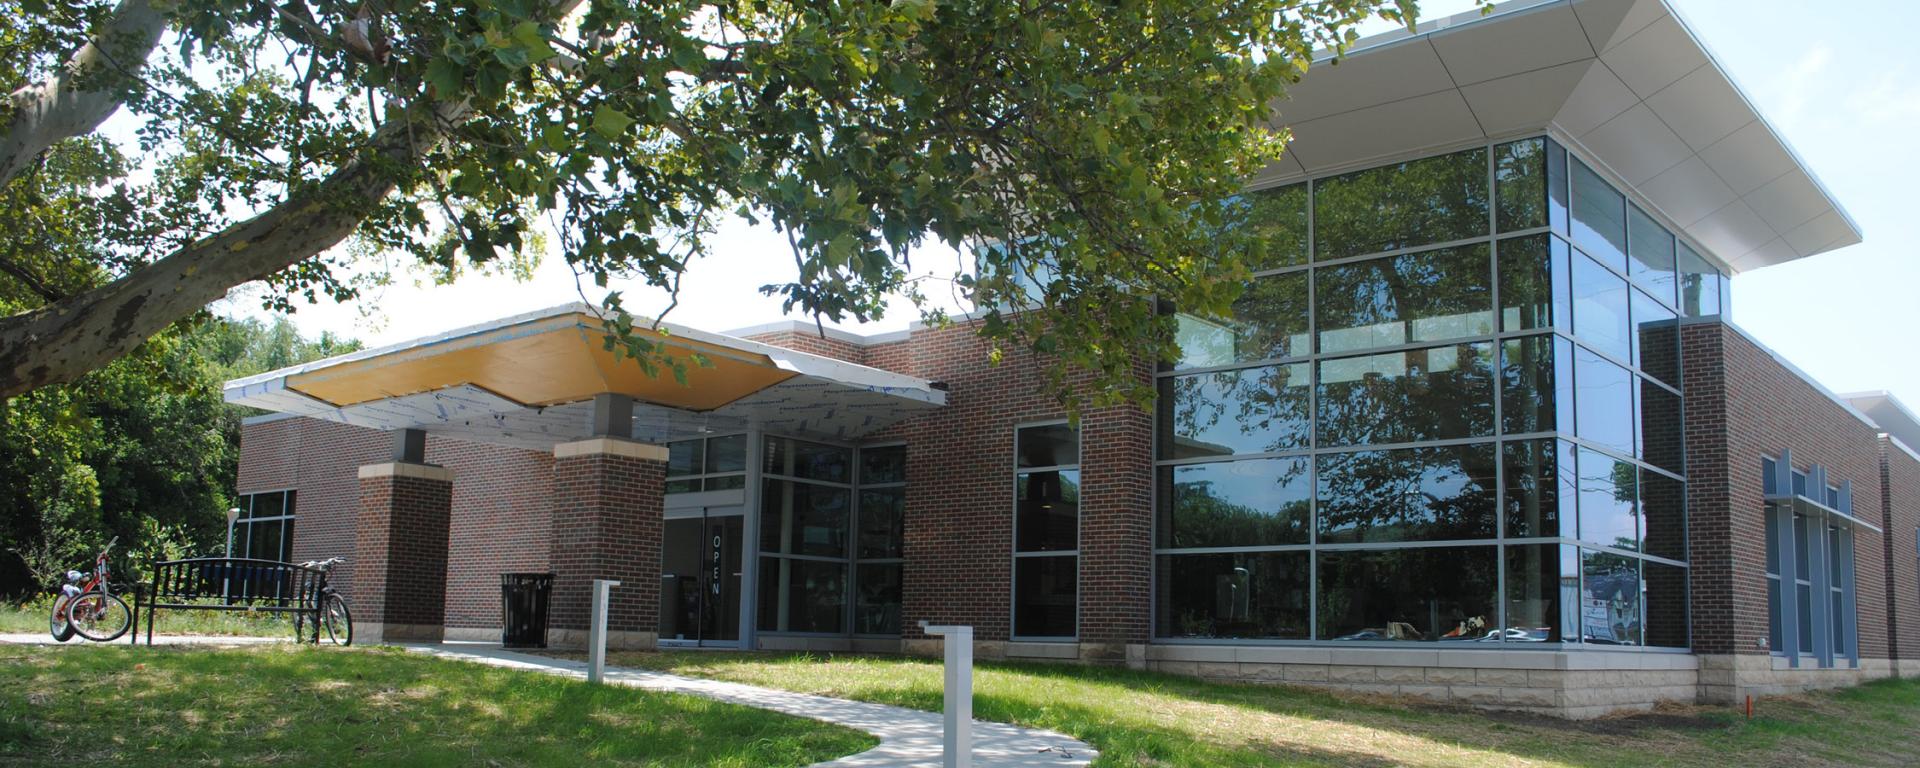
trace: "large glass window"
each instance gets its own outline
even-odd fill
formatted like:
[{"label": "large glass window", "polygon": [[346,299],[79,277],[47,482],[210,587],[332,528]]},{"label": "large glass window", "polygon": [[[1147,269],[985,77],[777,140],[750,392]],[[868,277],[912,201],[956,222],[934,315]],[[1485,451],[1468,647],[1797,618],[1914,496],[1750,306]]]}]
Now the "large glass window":
[{"label": "large glass window", "polygon": [[1318,613],[1319,637],[1335,641],[1411,641],[1468,642],[1499,638],[1496,598],[1498,549],[1494,546],[1322,551],[1318,553],[1319,582]]},{"label": "large glass window", "polygon": [[[1632,198],[1550,138],[1533,137],[1314,180],[1248,199],[1278,232],[1282,249],[1226,318],[1177,317],[1184,359],[1158,373],[1154,632],[1164,639],[1343,642],[1428,640],[1686,647],[1686,542],[1677,303],[1690,263],[1703,300],[1725,300],[1723,281]],[[1031,504],[1016,538],[1046,548],[1019,556],[1069,556],[1069,516]],[[1830,606],[1830,592],[1808,589],[1806,601]],[[1311,259],[1292,257],[1310,242]]]},{"label": "large glass window", "polygon": [[844,635],[854,520],[853,457],[849,448],[772,436],[764,440],[765,461],[760,504],[760,578],[758,626],[762,632],[832,633]]},{"label": "large glass window", "polygon": [[1309,415],[1311,392],[1310,364],[1298,363],[1161,378],[1162,422],[1160,451],[1163,458],[1187,458],[1290,451],[1307,447],[1311,434]]},{"label": "large glass window", "polygon": [[1705,259],[1683,242],[1678,247],[1678,265],[1680,272],[1680,309],[1685,315],[1694,317],[1717,315],[1723,312],[1720,297],[1725,288],[1723,275]]},{"label": "large glass window", "polygon": [[1303,640],[1310,638],[1310,553],[1303,551],[1169,555],[1158,558],[1160,577],[1160,613],[1158,635],[1171,638],[1230,638]]},{"label": "large glass window", "polygon": [[1160,468],[1161,495],[1170,500],[1163,505],[1159,528],[1160,546],[1169,548],[1222,547],[1305,544],[1310,540],[1313,494],[1309,460],[1303,457],[1179,465]]},{"label": "large glass window", "polygon": [[1320,361],[1317,400],[1320,446],[1397,443],[1491,435],[1493,431],[1492,343],[1483,342]]},{"label": "large glass window", "polygon": [[1014,599],[1013,634],[1018,637],[1069,638],[1077,633],[1079,431],[1066,423],[1020,427],[1015,432],[1015,468],[1016,504],[1014,518]]},{"label": "large glass window", "polygon": [[746,480],[746,434],[730,435],[668,442],[669,455],[665,493],[671,494],[744,488]]},{"label": "large glass window", "polygon": [[1178,341],[1183,352],[1182,368],[1207,367],[1308,354],[1310,350],[1309,331],[1308,273],[1300,271],[1255,278],[1234,305],[1231,318],[1215,319],[1189,314],[1178,315]]},{"label": "large glass window", "polygon": [[1489,212],[1487,150],[1476,149],[1350,173],[1316,182],[1312,197],[1316,260],[1330,260],[1487,235]]},{"label": "large glass window", "polygon": [[857,532],[854,549],[854,580],[853,633],[858,634],[895,635],[900,633],[906,496],[906,447],[902,445],[862,447],[858,449]]},{"label": "large glass window", "polygon": [[1490,539],[1495,536],[1496,492],[1495,445],[1484,444],[1324,454],[1318,458],[1320,543],[1340,543]]},{"label": "large glass window", "polygon": [[1488,247],[1482,244],[1422,252],[1319,269],[1315,291],[1319,351],[1325,353],[1345,352],[1490,334],[1493,330]]},{"label": "large glass window", "polygon": [[1794,667],[1848,667],[1859,665],[1857,605],[1855,595],[1854,523],[1851,494],[1845,483],[1827,483],[1828,469],[1815,464],[1804,471],[1793,468],[1792,453],[1785,452],[1778,458],[1762,458],[1767,542],[1765,584],[1768,596],[1770,649]]},{"label": "large glass window", "polygon": [[1248,253],[1245,260],[1248,267],[1256,271],[1306,263],[1308,255],[1308,189],[1305,183],[1248,193],[1240,199],[1235,211],[1244,216],[1245,224],[1264,238],[1267,244],[1265,250]]},{"label": "large glass window", "polygon": [[288,490],[241,495],[237,505],[242,514],[231,523],[232,557],[288,562],[293,562],[293,529],[295,521],[296,491]]}]

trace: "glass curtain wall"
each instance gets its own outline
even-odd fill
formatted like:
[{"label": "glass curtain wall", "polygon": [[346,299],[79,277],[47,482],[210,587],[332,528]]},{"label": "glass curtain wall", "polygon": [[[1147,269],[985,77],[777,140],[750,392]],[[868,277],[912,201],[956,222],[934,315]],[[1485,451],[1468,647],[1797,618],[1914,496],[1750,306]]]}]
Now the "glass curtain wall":
[{"label": "glass curtain wall", "polygon": [[1686,562],[1677,326],[1681,315],[1713,314],[1725,305],[1723,278],[1578,158],[1543,137],[1470,149],[1247,194],[1234,208],[1238,226],[1261,229],[1273,247],[1253,257],[1253,281],[1226,317],[1177,314],[1184,359],[1159,373],[1155,635],[1165,639],[1565,643],[1685,647]]},{"label": "glass curtain wall", "polygon": [[759,545],[760,556],[757,629],[762,632],[785,633],[845,634],[846,630],[854,488],[853,451],[848,448],[779,437],[765,438]]},{"label": "glass curtain wall", "polygon": [[857,535],[855,541],[854,611],[852,632],[857,635],[898,636],[901,630],[902,579],[906,490],[906,445],[862,447],[858,449]]},{"label": "glass curtain wall", "polygon": [[1015,495],[1013,573],[1013,636],[1022,639],[1069,639],[1077,635],[1078,538],[1079,532],[1078,498],[1080,485],[1078,429],[1064,423],[1022,426],[1015,430]]},{"label": "glass curtain wall", "polygon": [[732,435],[668,442],[669,455],[665,493],[672,494],[745,488],[748,438],[745,434]]}]

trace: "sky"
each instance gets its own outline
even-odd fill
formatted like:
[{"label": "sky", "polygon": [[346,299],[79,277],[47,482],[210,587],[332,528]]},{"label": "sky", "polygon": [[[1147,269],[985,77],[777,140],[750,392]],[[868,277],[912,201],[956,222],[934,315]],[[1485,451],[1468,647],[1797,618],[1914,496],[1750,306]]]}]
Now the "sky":
[{"label": "sky", "polygon": [[[1913,189],[1920,176],[1920,53],[1907,34],[1912,0],[1850,2],[1843,13],[1800,0],[1669,0],[1715,58],[1863,230],[1865,243],[1737,276],[1733,281],[1733,321],[1835,393],[1886,389],[1920,411],[1920,355],[1902,353],[1920,328],[1920,218]],[[394,283],[351,304],[302,305],[290,318],[309,336],[327,330],[378,346],[572,301],[600,301],[606,290],[577,283],[559,253],[547,254],[530,281],[466,275],[449,287],[398,271]],[[760,295],[759,285],[790,279],[796,272],[783,237],[769,228],[737,224],[722,228],[710,258],[693,264],[683,279],[680,302],[667,319],[703,330],[722,331],[785,319],[779,298]],[[841,326],[863,334],[902,329],[919,316],[911,305],[898,300],[878,323]],[[214,309],[228,315],[264,316],[257,286],[238,289]],[[665,293],[636,286],[617,286],[635,313],[654,314],[668,306]],[[941,275],[951,274],[958,256],[949,250],[931,248],[915,257]],[[1473,7],[1471,0],[1422,2],[1423,18],[1441,17]],[[939,304],[957,308],[948,288],[928,285]]]}]

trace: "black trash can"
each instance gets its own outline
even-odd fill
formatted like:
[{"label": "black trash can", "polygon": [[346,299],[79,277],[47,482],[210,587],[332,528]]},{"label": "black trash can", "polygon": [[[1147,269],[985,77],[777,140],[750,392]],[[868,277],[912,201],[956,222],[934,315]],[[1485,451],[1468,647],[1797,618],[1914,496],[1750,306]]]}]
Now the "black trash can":
[{"label": "black trash can", "polygon": [[503,624],[502,645],[507,648],[545,648],[550,596],[554,575],[550,573],[509,573],[502,575],[502,618]]}]

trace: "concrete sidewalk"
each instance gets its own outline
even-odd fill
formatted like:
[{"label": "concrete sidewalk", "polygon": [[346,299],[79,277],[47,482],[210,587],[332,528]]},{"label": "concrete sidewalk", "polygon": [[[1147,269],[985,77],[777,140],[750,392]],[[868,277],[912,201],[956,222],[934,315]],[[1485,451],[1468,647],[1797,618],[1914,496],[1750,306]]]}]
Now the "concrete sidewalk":
[{"label": "concrete sidewalk", "polygon": [[[840,768],[868,767],[937,768],[942,764],[941,714],[909,709],[619,667],[607,667],[607,682],[652,690],[689,694],[847,726],[879,737],[880,744],[869,751],[819,765]],[[1003,724],[974,721],[973,765],[1014,768],[1087,766],[1098,753],[1084,743],[1058,733]],[[501,650],[497,645],[479,643],[407,644],[408,649],[441,657],[584,679],[586,663]]]}]

